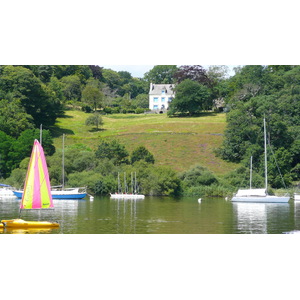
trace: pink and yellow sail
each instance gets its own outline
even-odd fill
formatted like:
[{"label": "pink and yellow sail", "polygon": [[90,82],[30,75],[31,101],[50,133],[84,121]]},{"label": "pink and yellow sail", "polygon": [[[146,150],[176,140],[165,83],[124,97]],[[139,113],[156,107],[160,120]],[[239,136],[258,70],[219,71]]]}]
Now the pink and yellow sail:
[{"label": "pink and yellow sail", "polygon": [[35,140],[34,143],[28,168],[20,209],[34,209],[53,208],[53,202],[51,192],[48,170],[44,153],[43,149],[38,140]]}]

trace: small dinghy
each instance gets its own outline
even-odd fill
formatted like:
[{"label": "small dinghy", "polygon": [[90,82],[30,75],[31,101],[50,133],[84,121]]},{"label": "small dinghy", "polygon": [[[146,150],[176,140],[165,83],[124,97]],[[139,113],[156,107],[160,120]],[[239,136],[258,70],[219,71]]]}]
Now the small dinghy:
[{"label": "small dinghy", "polygon": [[5,228],[55,228],[59,227],[59,224],[56,222],[38,221],[27,221],[20,219],[13,219],[11,220],[2,220],[1,223]]},{"label": "small dinghy", "polygon": [[[31,155],[30,161],[28,167],[25,184],[20,207],[20,215],[22,209],[35,209],[39,210],[44,209],[53,209],[54,207],[51,193],[49,175],[45,157],[43,149],[40,143],[35,139]],[[55,222],[41,221],[25,221],[21,219],[19,214],[19,219],[6,220],[2,220],[1,223],[4,228],[46,228],[59,227],[59,224]]]}]

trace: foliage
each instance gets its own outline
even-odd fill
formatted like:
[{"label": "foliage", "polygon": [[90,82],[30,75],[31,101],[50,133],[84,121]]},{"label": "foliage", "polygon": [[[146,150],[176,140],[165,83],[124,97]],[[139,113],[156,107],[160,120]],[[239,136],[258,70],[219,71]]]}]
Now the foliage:
[{"label": "foliage", "polygon": [[10,100],[10,102],[14,99],[19,100],[26,113],[32,117],[34,123],[37,128],[41,124],[48,126],[53,125],[57,117],[61,112],[62,107],[61,106],[58,98],[53,94],[51,89],[47,86],[28,69],[20,66],[12,67],[14,66],[5,66],[2,70],[0,78],[0,101],[3,99]]},{"label": "foliage", "polygon": [[293,180],[300,180],[299,174],[294,171],[299,162],[299,150],[300,124],[299,120],[300,106],[300,70],[299,66],[256,66],[245,66],[239,69],[235,76],[229,79],[229,87],[231,87],[231,91],[228,95],[228,103],[230,107],[230,111],[227,118],[228,124],[223,145],[218,151],[222,158],[232,162],[240,163],[248,160],[252,154],[256,163],[257,172],[262,176],[264,171],[263,160],[263,118],[266,117],[267,125],[268,138],[272,147],[273,157],[276,157],[276,162],[271,156],[268,160],[268,169],[269,181],[272,187],[278,188],[283,186],[282,179],[278,170],[278,166],[283,176],[284,180],[287,185],[291,184]]},{"label": "foliage", "polygon": [[81,99],[81,84],[79,76],[75,75],[71,75],[61,78],[61,82],[63,83],[63,93],[66,100],[73,100],[77,101]]},{"label": "foliage", "polygon": [[96,112],[97,108],[101,108],[103,104],[103,97],[104,97],[103,93],[100,89],[100,82],[94,79],[95,80],[90,80],[83,90],[82,93],[82,101],[93,107]]},{"label": "foliage", "polygon": [[154,164],[155,160],[153,155],[143,146],[140,146],[134,150],[131,155],[131,163],[133,164],[137,161],[143,160],[148,163]]},{"label": "foliage", "polygon": [[26,113],[24,107],[21,106],[20,100],[14,99],[10,101],[3,99],[0,102],[0,127],[2,131],[9,135],[13,137],[18,137],[21,133],[23,131],[27,129],[33,129],[33,119],[30,115]]},{"label": "foliage", "polygon": [[145,73],[144,77],[145,79],[148,83],[152,82],[158,84],[168,83],[170,84],[175,82],[174,75],[175,74],[177,70],[177,66],[175,65],[155,65],[149,72]]},{"label": "foliage", "polygon": [[123,163],[125,163],[125,164],[129,162],[128,159],[129,154],[127,150],[125,149],[124,145],[122,145],[115,140],[111,141],[113,142],[107,142],[103,141],[98,147],[97,151],[96,152],[96,157],[99,159],[104,159],[106,158],[110,160],[113,160],[115,165],[119,165]]},{"label": "foliage", "polygon": [[211,109],[212,105],[212,101],[211,101],[209,89],[205,86],[197,82],[193,81],[189,79],[186,79],[177,85],[175,89],[176,95],[172,101],[170,105],[170,109],[167,115],[173,115],[176,113],[187,113],[190,115],[192,115],[206,109]]},{"label": "foliage", "polygon": [[103,120],[100,114],[98,113],[94,113],[86,119],[85,124],[86,125],[95,125],[98,130],[99,126],[102,126],[103,124]]},{"label": "foliage", "polygon": [[200,83],[209,87],[213,87],[214,81],[209,77],[208,76],[206,70],[200,65],[183,65],[178,69],[174,75],[175,78],[177,83],[179,84],[185,80],[189,79],[190,80]]}]

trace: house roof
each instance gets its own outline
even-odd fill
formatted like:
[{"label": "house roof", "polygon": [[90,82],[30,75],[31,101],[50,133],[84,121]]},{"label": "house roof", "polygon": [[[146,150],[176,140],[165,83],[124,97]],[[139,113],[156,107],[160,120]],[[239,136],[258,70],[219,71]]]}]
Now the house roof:
[{"label": "house roof", "polygon": [[166,92],[164,93],[169,94],[174,94],[174,93],[173,89],[175,88],[175,84],[152,84],[151,82],[150,87],[149,95],[156,95],[161,94],[163,89],[165,89]]}]

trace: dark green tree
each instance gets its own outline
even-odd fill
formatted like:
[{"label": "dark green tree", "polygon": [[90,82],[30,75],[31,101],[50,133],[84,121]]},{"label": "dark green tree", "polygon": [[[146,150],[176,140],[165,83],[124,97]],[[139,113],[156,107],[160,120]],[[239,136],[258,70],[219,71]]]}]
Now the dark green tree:
[{"label": "dark green tree", "polygon": [[134,150],[131,155],[131,163],[133,164],[137,161],[143,160],[147,162],[148,163],[154,164],[155,160],[153,155],[143,146],[140,146]]},{"label": "dark green tree", "polygon": [[161,84],[166,83],[171,84],[175,82],[174,75],[175,74],[177,70],[177,66],[175,65],[158,65],[154,67],[153,67],[150,71],[144,74],[144,79],[149,83],[151,82],[157,84]]},{"label": "dark green tree", "polygon": [[108,142],[103,141],[99,146],[95,154],[97,158],[101,159],[105,159],[106,158],[113,161],[115,165],[119,165],[123,163],[127,164],[129,162],[128,159],[129,154],[124,145],[121,144],[115,140]]},{"label": "dark green tree", "polygon": [[18,66],[6,66],[1,70],[0,83],[0,97],[3,99],[8,99],[5,95],[9,95],[9,99],[15,99],[20,99],[21,104],[25,109],[26,113],[32,116],[34,124],[38,127],[42,124],[46,126],[50,126],[54,124],[57,117],[62,111],[59,99],[55,97],[50,88],[41,82],[41,80],[34,75],[32,71],[26,68]]},{"label": "dark green tree", "polygon": [[27,129],[33,129],[34,127],[33,123],[33,119],[30,115],[26,114],[24,107],[21,106],[21,101],[14,98],[10,101],[4,99],[0,100],[0,127],[2,131],[9,135],[14,137],[18,137],[21,133],[23,131]]},{"label": "dark green tree", "polygon": [[197,82],[193,81],[189,79],[187,79],[182,82],[176,86],[175,90],[176,94],[170,105],[170,109],[168,113],[169,115],[173,115],[177,113],[186,113],[190,115],[201,112],[203,110],[207,110],[212,108],[212,100],[210,96],[210,92],[207,87]]}]

